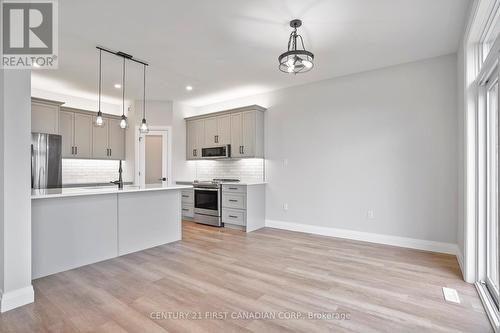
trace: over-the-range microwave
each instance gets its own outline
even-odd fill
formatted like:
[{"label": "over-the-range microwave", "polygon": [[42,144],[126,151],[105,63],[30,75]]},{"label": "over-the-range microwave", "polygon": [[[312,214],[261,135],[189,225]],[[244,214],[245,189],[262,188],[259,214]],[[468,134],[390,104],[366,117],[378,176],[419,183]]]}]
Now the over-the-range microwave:
[{"label": "over-the-range microwave", "polygon": [[231,149],[230,145],[221,145],[223,146],[219,146],[202,148],[201,153],[201,158],[206,159],[215,159],[230,158],[231,156]]}]

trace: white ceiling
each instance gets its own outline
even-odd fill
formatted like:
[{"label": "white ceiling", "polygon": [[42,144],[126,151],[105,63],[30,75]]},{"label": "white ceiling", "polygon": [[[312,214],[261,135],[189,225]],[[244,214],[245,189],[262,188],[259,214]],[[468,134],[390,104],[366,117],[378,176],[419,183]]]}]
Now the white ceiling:
[{"label": "white ceiling", "polygon": [[[59,0],[59,69],[33,71],[33,88],[83,96],[96,96],[97,78],[97,44],[129,53],[150,63],[148,70],[148,99],[181,101],[197,106],[334,77],[456,52],[463,29],[468,0],[189,0],[133,0]],[[309,50],[316,54],[315,68],[309,73],[294,76],[279,72],[277,58],[286,48],[290,29],[288,21],[295,18],[303,19],[303,27],[299,29]],[[121,81],[121,59],[103,54],[104,95],[120,100],[122,92],[112,86]],[[142,68],[136,64],[128,63],[127,99],[142,99]],[[192,85],[194,90],[189,92],[185,90],[185,85]]]}]

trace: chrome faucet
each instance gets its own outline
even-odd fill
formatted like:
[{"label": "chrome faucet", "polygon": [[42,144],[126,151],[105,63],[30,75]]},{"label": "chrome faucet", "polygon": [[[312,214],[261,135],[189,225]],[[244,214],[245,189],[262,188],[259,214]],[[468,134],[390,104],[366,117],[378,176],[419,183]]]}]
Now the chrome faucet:
[{"label": "chrome faucet", "polygon": [[123,189],[123,185],[122,172],[122,160],[120,160],[119,163],[119,179],[116,181],[111,181],[110,183],[117,185],[119,189]]}]

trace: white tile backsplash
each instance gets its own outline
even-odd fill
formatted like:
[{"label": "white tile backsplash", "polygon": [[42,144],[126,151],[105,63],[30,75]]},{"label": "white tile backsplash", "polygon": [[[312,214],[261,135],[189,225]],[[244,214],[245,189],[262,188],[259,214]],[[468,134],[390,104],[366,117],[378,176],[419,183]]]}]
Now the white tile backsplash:
[{"label": "white tile backsplash", "polygon": [[190,163],[194,163],[195,167],[196,180],[210,180],[214,178],[236,178],[241,180],[250,182],[255,181],[261,181],[265,180],[265,159],[242,159],[238,160],[212,160],[189,161]]},{"label": "white tile backsplash", "polygon": [[[119,161],[111,160],[96,160],[74,159],[62,159],[62,181],[63,185],[68,184],[102,183],[106,183],[118,179]],[[124,174],[126,173],[126,162],[122,161],[122,166]]]}]

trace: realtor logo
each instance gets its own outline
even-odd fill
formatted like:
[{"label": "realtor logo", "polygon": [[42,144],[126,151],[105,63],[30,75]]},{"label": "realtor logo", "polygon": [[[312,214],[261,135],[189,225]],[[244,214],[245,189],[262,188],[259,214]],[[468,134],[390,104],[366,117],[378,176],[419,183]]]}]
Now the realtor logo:
[{"label": "realtor logo", "polygon": [[16,0],[6,0],[2,2],[2,68],[14,68],[18,69],[27,68],[57,68],[57,4],[56,0],[34,1],[29,2]]}]

